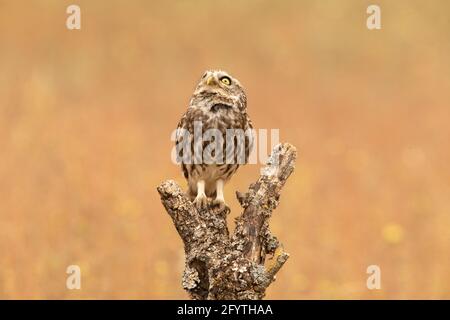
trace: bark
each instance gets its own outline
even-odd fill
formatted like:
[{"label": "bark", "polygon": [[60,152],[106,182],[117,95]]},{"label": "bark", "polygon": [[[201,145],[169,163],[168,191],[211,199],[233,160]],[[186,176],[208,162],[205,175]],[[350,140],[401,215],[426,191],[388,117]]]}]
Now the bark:
[{"label": "bark", "polygon": [[229,209],[220,209],[209,202],[206,209],[198,210],[188,198],[177,183],[172,180],[168,180],[162,183],[157,189],[161,197],[161,201],[171,218],[184,244],[186,263],[182,284],[193,299],[262,299],[268,286],[274,281],[277,273],[290,256],[284,251],[282,245],[269,231],[269,219],[273,211],[278,205],[281,190],[294,168],[297,153],[295,147],[287,143],[276,145],[267,163],[261,171],[261,175],[257,181],[251,184],[246,193],[236,193],[243,210],[242,214],[236,219],[236,228],[232,235],[229,234],[226,219]]}]

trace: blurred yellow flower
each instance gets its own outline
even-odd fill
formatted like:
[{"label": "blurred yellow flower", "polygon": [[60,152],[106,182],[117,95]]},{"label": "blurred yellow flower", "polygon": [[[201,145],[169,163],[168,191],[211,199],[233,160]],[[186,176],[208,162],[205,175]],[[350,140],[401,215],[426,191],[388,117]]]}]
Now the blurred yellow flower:
[{"label": "blurred yellow flower", "polygon": [[388,243],[392,244],[396,244],[400,243],[403,239],[404,235],[404,231],[403,227],[398,224],[394,223],[390,223],[386,225],[385,225],[382,230],[382,236],[384,240]]}]

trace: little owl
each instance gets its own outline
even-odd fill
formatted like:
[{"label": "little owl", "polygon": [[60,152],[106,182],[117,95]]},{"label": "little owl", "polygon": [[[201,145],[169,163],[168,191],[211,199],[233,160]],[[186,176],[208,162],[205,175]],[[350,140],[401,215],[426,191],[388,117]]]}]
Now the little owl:
[{"label": "little owl", "polygon": [[213,198],[213,203],[224,209],[225,205],[223,190],[224,185],[236,171],[240,164],[247,163],[253,143],[252,123],[247,114],[247,98],[239,81],[224,71],[207,71],[203,75],[192,96],[187,110],[179,122],[176,135],[176,146],[177,154],[184,175],[188,183],[188,195],[194,202],[197,208],[205,208],[207,204],[207,197]]}]

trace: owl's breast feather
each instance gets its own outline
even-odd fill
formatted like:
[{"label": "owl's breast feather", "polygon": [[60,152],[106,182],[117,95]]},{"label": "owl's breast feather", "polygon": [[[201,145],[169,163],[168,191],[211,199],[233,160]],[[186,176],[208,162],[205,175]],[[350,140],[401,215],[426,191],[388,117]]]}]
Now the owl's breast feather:
[{"label": "owl's breast feather", "polygon": [[213,111],[211,112],[216,113],[221,110],[231,110],[233,107],[230,105],[222,103],[216,103],[211,106],[210,111]]}]

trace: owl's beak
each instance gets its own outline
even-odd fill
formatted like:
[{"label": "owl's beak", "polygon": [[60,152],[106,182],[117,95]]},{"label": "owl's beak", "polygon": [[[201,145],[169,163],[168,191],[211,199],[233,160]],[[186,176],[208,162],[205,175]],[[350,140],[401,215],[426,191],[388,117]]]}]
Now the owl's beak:
[{"label": "owl's beak", "polygon": [[214,76],[211,76],[207,79],[206,84],[211,86],[212,85],[217,85],[217,82]]}]

